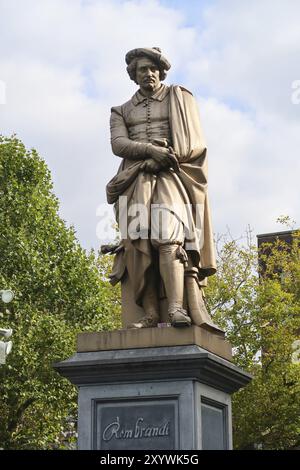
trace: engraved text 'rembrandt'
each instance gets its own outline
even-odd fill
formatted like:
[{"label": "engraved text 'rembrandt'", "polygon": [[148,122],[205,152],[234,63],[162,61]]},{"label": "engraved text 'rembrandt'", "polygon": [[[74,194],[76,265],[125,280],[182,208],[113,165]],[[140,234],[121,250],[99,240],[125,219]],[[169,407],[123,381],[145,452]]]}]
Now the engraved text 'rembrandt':
[{"label": "engraved text 'rembrandt'", "polygon": [[164,422],[159,426],[155,426],[145,425],[143,417],[138,417],[133,427],[126,429],[125,426],[121,426],[119,416],[117,416],[115,420],[107,425],[103,431],[102,438],[106,443],[114,438],[117,439],[138,439],[145,438],[169,436],[170,434],[170,425],[169,421]]}]

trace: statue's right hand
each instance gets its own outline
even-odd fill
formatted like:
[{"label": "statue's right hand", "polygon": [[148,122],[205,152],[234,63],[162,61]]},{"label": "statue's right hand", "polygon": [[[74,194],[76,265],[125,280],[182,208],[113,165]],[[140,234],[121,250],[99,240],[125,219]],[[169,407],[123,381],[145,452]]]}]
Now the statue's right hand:
[{"label": "statue's right hand", "polygon": [[165,163],[168,158],[169,161],[169,152],[168,148],[152,145],[149,150],[149,153],[152,159],[153,158],[156,162],[161,163]]}]

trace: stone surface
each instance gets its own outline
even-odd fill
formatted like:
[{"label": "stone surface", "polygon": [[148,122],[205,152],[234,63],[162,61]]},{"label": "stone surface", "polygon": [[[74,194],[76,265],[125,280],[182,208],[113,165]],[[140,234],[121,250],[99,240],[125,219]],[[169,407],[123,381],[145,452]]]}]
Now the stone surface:
[{"label": "stone surface", "polygon": [[77,353],[68,360],[55,364],[55,369],[76,385],[86,384],[123,383],[162,380],[170,381],[176,379],[191,379],[200,381],[227,393],[232,393],[244,386],[250,381],[250,376],[229,361],[205,350],[197,345],[146,348],[85,352]]},{"label": "stone surface", "polygon": [[97,423],[96,444],[97,448],[103,450],[122,450],[127,450],[130,445],[134,444],[135,450],[152,449],[160,450],[167,449],[175,449],[177,444],[178,427],[177,412],[177,404],[175,399],[158,399],[150,399],[122,402],[119,405],[112,402],[106,403],[97,402],[96,417]]},{"label": "stone surface", "polygon": [[252,378],[229,361],[203,349],[196,344],[186,345],[79,352],[69,359],[55,365],[55,369],[79,387],[79,413],[78,426],[79,438],[78,443],[79,449],[111,450],[192,449],[228,449],[232,448],[231,425],[231,394],[247,384]]},{"label": "stone surface", "polygon": [[228,360],[232,360],[232,352],[230,343],[225,340],[223,336],[219,335],[213,334],[200,327],[194,325],[190,327],[178,329],[173,327],[133,329],[100,332],[92,333],[86,332],[78,334],[77,347],[77,352],[84,352],[101,351],[140,348],[149,348],[173,346],[198,345],[204,349]]}]

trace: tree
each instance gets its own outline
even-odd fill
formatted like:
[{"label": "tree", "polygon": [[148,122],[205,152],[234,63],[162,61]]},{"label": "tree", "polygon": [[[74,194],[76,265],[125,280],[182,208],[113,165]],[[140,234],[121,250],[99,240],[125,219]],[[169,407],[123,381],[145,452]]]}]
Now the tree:
[{"label": "tree", "polygon": [[59,205],[53,191],[50,173],[45,163],[34,149],[27,150],[19,139],[14,136],[10,138],[0,137],[0,288],[9,288],[15,292],[15,297],[9,310],[0,302],[1,328],[13,327],[13,349],[5,365],[0,367],[0,438],[1,446],[8,449],[44,449],[62,446],[65,424],[68,417],[76,414],[76,389],[66,380],[61,378],[52,368],[52,363],[66,358],[74,353],[76,336],[79,331],[112,329],[120,326],[120,311],[119,290],[111,288],[105,276],[111,262],[109,257],[99,257],[92,251],[88,253],[80,247],[73,228],[68,228],[58,213]]},{"label": "tree", "polygon": [[292,360],[295,341],[300,338],[300,234],[295,232],[292,246],[278,241],[275,245],[265,244],[260,255],[265,267],[265,274],[258,278],[258,252],[251,239],[251,233],[247,232],[246,244],[229,238],[219,241],[218,271],[209,284],[207,296],[211,312],[217,322],[225,329],[228,339],[234,347],[234,363],[253,374],[253,380],[248,386],[235,394],[233,398],[233,426],[235,447],[239,449],[251,448],[276,449],[294,448],[300,445],[300,364]]}]

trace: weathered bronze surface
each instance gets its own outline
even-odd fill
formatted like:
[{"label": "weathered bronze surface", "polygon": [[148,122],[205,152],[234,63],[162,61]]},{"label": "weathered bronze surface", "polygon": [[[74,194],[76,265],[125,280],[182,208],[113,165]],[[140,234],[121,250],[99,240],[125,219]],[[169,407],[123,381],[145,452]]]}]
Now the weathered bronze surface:
[{"label": "weathered bronze surface", "polygon": [[115,205],[117,219],[121,232],[122,240],[118,248],[114,247],[115,260],[111,280],[113,284],[122,281],[122,318],[124,327],[135,328],[155,327],[158,323],[167,322],[176,327],[187,327],[192,324],[220,333],[207,311],[203,297],[203,288],[206,284],[206,278],[216,272],[216,266],[207,187],[207,157],[206,146],[199,118],[197,103],[191,92],[180,86],[162,84],[170,64],[158,48],[139,48],[128,52],[126,56],[127,70],[131,79],[140,87],[132,98],[124,104],[111,109],[111,143],[113,152],[122,159],[117,175],[107,184],[107,198],[109,203]]}]

